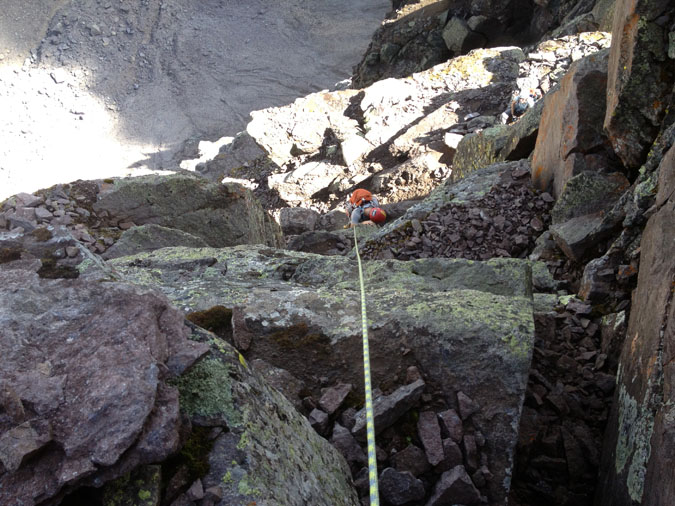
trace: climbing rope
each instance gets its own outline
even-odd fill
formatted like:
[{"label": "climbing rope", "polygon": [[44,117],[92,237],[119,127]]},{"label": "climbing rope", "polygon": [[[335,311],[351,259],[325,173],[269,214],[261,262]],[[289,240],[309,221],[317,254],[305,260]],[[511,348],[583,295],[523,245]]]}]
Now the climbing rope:
[{"label": "climbing rope", "polygon": [[361,307],[363,346],[364,379],[365,385],[365,398],[367,429],[368,461],[369,467],[370,501],[370,506],[379,506],[379,497],[375,437],[372,394],[369,353],[368,332],[364,279],[356,232],[358,227],[354,227],[354,237],[359,276],[361,296]]}]

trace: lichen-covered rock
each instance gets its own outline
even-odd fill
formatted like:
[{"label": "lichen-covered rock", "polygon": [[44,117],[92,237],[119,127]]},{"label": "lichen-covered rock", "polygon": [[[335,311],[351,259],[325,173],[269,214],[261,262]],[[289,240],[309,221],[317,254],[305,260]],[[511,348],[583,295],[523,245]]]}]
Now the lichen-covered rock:
[{"label": "lichen-covered rock", "polygon": [[[518,418],[528,374],[533,331],[530,263],[509,259],[481,262],[447,259],[428,259],[407,262],[389,261],[370,261],[364,267],[369,296],[368,316],[371,322],[371,369],[376,388],[385,378],[390,383],[393,371],[401,370],[400,385],[405,383],[405,370],[415,364],[426,379],[437,383],[443,392],[464,392],[481,407],[471,418],[491,444],[485,445],[494,479],[486,486],[495,502],[506,496],[504,481],[510,472]],[[322,376],[329,385],[339,381],[362,385],[361,363],[351,358],[361,354],[360,315],[357,268],[353,259],[241,246],[223,249],[170,248],[109,261],[118,271],[136,282],[154,284],[184,309],[203,310],[217,304],[240,308],[253,338],[247,355],[250,359],[262,357],[311,386],[314,376]],[[190,262],[198,266],[186,277],[186,267]],[[207,267],[200,258],[215,259]],[[454,394],[446,401],[456,407]],[[401,353],[402,346],[411,349],[413,353]]]},{"label": "lichen-covered rock", "polygon": [[210,353],[187,373],[175,381],[180,394],[181,409],[196,425],[224,428],[212,443],[208,458],[209,472],[202,478],[203,488],[219,499],[213,503],[222,506],[251,503],[302,506],[308,504],[346,506],[357,506],[358,499],[349,479],[349,469],[344,459],[327,441],[316,434],[307,421],[280,392],[269,386],[236,349],[212,334],[194,326],[192,339],[210,344]]},{"label": "lichen-covered rock", "polygon": [[675,8],[670,0],[617,0],[612,31],[616,36],[613,40],[610,52],[607,90],[607,107],[604,123],[615,151],[626,167],[637,169],[644,163],[650,148],[659,131],[663,119],[672,103],[672,94],[675,81],[675,68],[672,57],[668,55],[669,42],[672,32],[672,20],[675,13]]},{"label": "lichen-covered rock", "polygon": [[660,170],[656,212],[648,221],[641,240],[640,268],[637,287],[620,360],[614,404],[608,425],[598,490],[598,504],[605,506],[639,504],[667,505],[675,502],[675,483],[672,479],[675,453],[675,421],[673,409],[675,386],[675,304],[673,300],[673,284],[675,280],[675,265],[672,254],[675,243],[675,232],[672,225],[675,221],[675,185],[672,162],[675,157],[675,146],[664,155]]},{"label": "lichen-covered rock", "polygon": [[108,249],[103,253],[102,258],[107,259],[130,255],[144,251],[149,251],[160,248],[170,246],[204,247],[208,246],[204,240],[187,232],[154,224],[149,224],[133,227],[123,232],[119,239]]},{"label": "lichen-covered rock", "polygon": [[263,209],[248,189],[236,184],[216,184],[189,173],[178,173],[167,176],[155,175],[118,179],[101,190],[93,207],[97,213],[107,212],[110,220],[128,221],[137,225],[154,224],[180,230],[201,238],[208,244],[215,247],[248,243],[257,244],[280,245],[282,240],[280,228]]}]

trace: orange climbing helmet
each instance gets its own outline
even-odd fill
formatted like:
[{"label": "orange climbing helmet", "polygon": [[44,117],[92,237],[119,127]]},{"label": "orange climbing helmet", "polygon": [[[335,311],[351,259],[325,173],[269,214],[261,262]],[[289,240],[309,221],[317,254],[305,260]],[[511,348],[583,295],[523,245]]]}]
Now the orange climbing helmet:
[{"label": "orange climbing helmet", "polygon": [[386,218],[386,214],[380,207],[374,207],[367,210],[368,214],[368,218],[375,223],[383,223]]}]

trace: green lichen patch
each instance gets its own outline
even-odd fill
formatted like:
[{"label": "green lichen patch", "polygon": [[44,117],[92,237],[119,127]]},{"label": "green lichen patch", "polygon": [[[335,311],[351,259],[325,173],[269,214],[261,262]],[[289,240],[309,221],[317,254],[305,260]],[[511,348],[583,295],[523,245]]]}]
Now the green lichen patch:
[{"label": "green lichen patch", "polygon": [[201,361],[188,372],[174,381],[179,390],[181,410],[190,416],[197,415],[207,417],[213,416],[222,417],[229,427],[239,424],[239,416],[233,404],[232,393],[232,380],[230,376],[231,367],[217,358],[208,358]]},{"label": "green lichen patch", "polygon": [[101,504],[104,506],[157,506],[160,501],[161,492],[162,474],[160,466],[154,465],[149,465],[138,468],[131,472],[124,475],[117,479],[107,483],[103,488]]}]

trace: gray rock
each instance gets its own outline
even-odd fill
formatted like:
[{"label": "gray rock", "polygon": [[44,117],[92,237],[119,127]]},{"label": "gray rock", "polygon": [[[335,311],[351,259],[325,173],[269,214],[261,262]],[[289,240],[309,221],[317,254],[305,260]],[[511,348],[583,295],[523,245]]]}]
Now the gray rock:
[{"label": "gray rock", "polygon": [[551,226],[550,231],[554,240],[558,246],[565,254],[569,258],[574,261],[581,261],[589,249],[608,234],[608,230],[603,226],[605,222],[604,213],[600,212],[574,218],[562,223]]},{"label": "gray rock", "polygon": [[[517,423],[528,377],[534,330],[530,262],[511,259],[497,259],[485,262],[471,262],[455,259],[430,258],[406,262],[370,261],[365,264],[369,293],[368,315],[371,322],[371,367],[373,379],[390,377],[392,369],[404,371],[410,364],[400,347],[402,338],[415,353],[416,364],[425,379],[450,392],[463,391],[484,409],[471,415],[490,443],[485,450],[494,478],[486,485],[489,498],[504,497],[504,472],[512,463]],[[260,358],[285,369],[308,385],[325,375],[328,385],[340,381],[359,385],[363,379],[361,361],[340,358],[361,356],[362,344],[359,321],[360,303],[353,291],[358,276],[356,263],[351,258],[284,251],[261,247],[239,246],[232,248],[198,250],[198,254],[187,248],[169,248],[108,261],[115,270],[129,279],[147,280],[148,273],[152,272],[153,283],[183,307],[200,310],[218,304],[228,307],[239,307],[250,331],[255,333],[255,342],[246,353],[249,360]],[[217,269],[194,269],[187,277],[179,265],[204,257],[229,267],[225,276]],[[411,302],[392,311],[392,304],[401,299]],[[362,414],[357,432],[365,433]],[[375,401],[375,408],[386,400],[386,396]],[[386,425],[375,421],[376,431]],[[501,416],[489,416],[496,409]]]},{"label": "gray rock", "polygon": [[461,504],[469,506],[480,503],[480,495],[463,466],[459,465],[449,471],[443,473],[440,480],[436,484],[432,496],[426,504],[426,506],[439,506],[447,504]]},{"label": "gray rock", "polygon": [[411,444],[404,449],[392,456],[392,461],[396,470],[403,472],[407,471],[416,477],[425,473],[431,468],[424,451],[416,446]]},{"label": "gray rock", "polygon": [[610,210],[628,188],[630,184],[624,175],[620,173],[605,174],[585,172],[577,175],[568,180],[551,211],[552,223],[556,225],[571,219],[589,214]]},{"label": "gray rock", "polygon": [[347,397],[352,392],[353,386],[350,384],[342,384],[342,383],[327,389],[323,394],[319,400],[319,406],[329,415],[333,415],[340,407]]},{"label": "gray rock", "polygon": [[424,447],[427,459],[433,467],[443,461],[444,457],[444,453],[443,444],[441,438],[441,432],[436,413],[432,411],[424,411],[419,414],[417,426],[418,434]]},{"label": "gray rock", "polygon": [[[425,386],[424,380],[419,380],[411,384],[401,387],[391,394],[386,396],[381,396],[375,399],[373,404],[375,431],[378,434],[393,424],[415,404],[421,396]],[[355,425],[351,431],[357,439],[361,441],[366,441],[366,413],[365,408],[357,412]]]},{"label": "gray rock", "polygon": [[439,413],[439,417],[443,426],[449,435],[451,439],[457,443],[461,442],[463,435],[463,427],[461,419],[454,409],[450,409]]},{"label": "gray rock", "polygon": [[315,409],[310,412],[308,418],[309,422],[312,427],[322,436],[326,436],[330,427],[330,423],[329,416],[323,411],[319,409]]},{"label": "gray rock", "polygon": [[305,387],[305,385],[288,371],[284,369],[276,367],[261,359],[253,359],[250,363],[255,370],[268,384],[281,392],[295,407],[300,412],[302,404],[301,394]]},{"label": "gray rock", "polygon": [[443,440],[444,459],[437,468],[437,470],[444,471],[450,470],[464,463],[462,451],[458,444],[449,438]]},{"label": "gray rock", "polygon": [[154,224],[148,224],[146,225],[136,226],[124,231],[118,240],[102,254],[103,259],[108,259],[131,255],[145,251],[151,251],[165,247],[172,246],[203,247],[208,246],[204,239],[183,231]]},{"label": "gray rock", "polygon": [[105,211],[111,216],[110,220],[130,221],[137,225],[154,224],[180,230],[201,238],[211,246],[218,247],[245,243],[280,245],[282,240],[279,226],[260,206],[249,190],[237,184],[216,185],[190,173],[177,173],[169,176],[146,176],[124,179],[116,179],[111,187],[100,192],[93,209],[98,213]]},{"label": "gray rock", "polygon": [[333,427],[332,435],[330,441],[333,446],[338,449],[352,468],[357,469],[362,466],[367,464],[368,460],[364,451],[348,429],[337,423]]},{"label": "gray rock", "polygon": [[293,208],[282,208],[280,212],[280,217],[279,219],[282,230],[285,235],[298,235],[308,231],[313,231],[321,215],[317,212],[311,209],[307,209],[299,207]]},{"label": "gray rock", "polygon": [[395,506],[399,506],[414,501],[418,501],[423,499],[425,495],[425,491],[423,483],[409,472],[405,471],[401,472],[391,468],[386,468],[380,473],[379,480],[379,487],[384,498],[387,502]]}]

